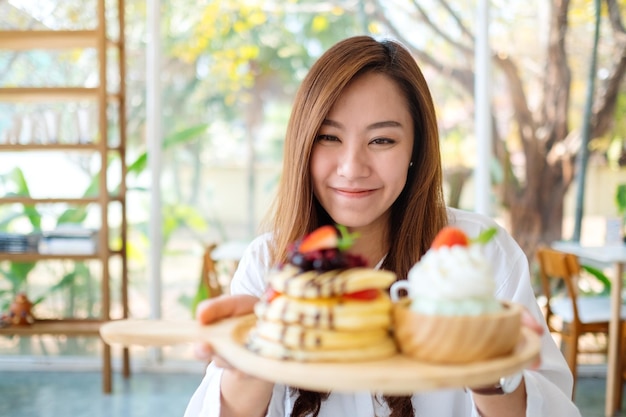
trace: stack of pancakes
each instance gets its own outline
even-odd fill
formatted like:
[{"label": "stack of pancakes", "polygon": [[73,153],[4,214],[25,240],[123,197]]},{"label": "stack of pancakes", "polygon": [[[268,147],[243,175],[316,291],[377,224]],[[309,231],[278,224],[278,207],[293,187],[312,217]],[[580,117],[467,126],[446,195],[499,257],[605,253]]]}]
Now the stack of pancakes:
[{"label": "stack of pancakes", "polygon": [[265,357],[303,361],[356,361],[383,358],[395,354],[397,349],[390,331],[392,318],[392,304],[386,290],[397,278],[392,272],[361,267],[325,271],[307,270],[291,265],[286,265],[269,278],[269,289],[255,308],[258,322],[249,335],[248,348]]}]

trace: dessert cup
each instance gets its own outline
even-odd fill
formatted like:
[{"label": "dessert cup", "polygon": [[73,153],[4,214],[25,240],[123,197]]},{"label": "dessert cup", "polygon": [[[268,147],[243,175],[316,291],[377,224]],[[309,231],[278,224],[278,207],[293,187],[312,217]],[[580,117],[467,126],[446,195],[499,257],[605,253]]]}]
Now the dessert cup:
[{"label": "dessert cup", "polygon": [[443,364],[459,364],[486,360],[506,355],[511,353],[519,340],[521,329],[521,319],[522,307],[515,303],[502,301],[503,309],[499,312],[472,316],[468,315],[449,316],[421,314],[410,310],[410,301],[404,300],[394,305],[394,336],[401,351],[406,356],[422,361]]}]

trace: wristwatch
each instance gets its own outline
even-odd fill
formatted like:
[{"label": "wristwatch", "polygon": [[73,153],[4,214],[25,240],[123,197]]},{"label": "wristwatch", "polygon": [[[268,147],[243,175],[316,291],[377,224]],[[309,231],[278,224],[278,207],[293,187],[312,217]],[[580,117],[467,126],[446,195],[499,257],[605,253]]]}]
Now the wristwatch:
[{"label": "wristwatch", "polygon": [[471,391],[477,394],[484,395],[502,395],[511,393],[515,391],[519,386],[522,381],[524,373],[520,372],[515,374],[505,377],[500,378],[499,382],[494,386],[475,388],[471,388]]}]

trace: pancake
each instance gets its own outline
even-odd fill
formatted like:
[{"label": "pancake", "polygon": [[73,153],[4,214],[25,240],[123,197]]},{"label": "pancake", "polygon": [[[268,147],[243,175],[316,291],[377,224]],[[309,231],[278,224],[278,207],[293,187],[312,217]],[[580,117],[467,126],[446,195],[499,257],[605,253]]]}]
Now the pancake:
[{"label": "pancake", "polygon": [[287,265],[271,276],[269,284],[277,292],[294,297],[312,299],[332,297],[369,289],[387,289],[397,279],[393,272],[360,267],[319,272],[314,270],[306,271],[291,265]]},{"label": "pancake", "polygon": [[359,348],[375,345],[385,341],[389,336],[389,332],[384,328],[374,328],[355,331],[344,331],[330,330],[293,325],[277,322],[261,321],[255,328],[256,337],[282,344],[287,348],[301,349],[306,350],[325,350]]},{"label": "pancake", "polygon": [[385,329],[391,326],[391,313],[392,304],[388,295],[381,291],[376,299],[364,301],[357,301],[339,297],[329,298],[307,299],[289,297],[284,295],[279,295],[269,302],[264,300],[256,304],[255,312],[259,320],[265,321],[280,322],[287,324],[297,324],[301,326],[322,329],[353,330],[375,328]]},{"label": "pancake", "polygon": [[312,349],[290,348],[279,342],[271,341],[257,336],[250,339],[247,345],[248,349],[262,356],[282,360],[291,360],[305,362],[355,362],[369,360],[379,359],[391,356],[397,352],[397,348],[393,340],[389,337],[378,343],[372,345],[341,349]]},{"label": "pancake", "polygon": [[255,306],[257,322],[249,334],[247,344],[248,348],[262,356],[279,359],[313,362],[318,361],[358,361],[384,358],[397,353],[397,347],[390,331],[392,324],[392,303],[386,291],[397,278],[393,272],[367,268],[365,258],[345,251],[353,240],[345,227],[327,225],[317,229],[300,241],[294,244],[287,257],[287,262],[271,272],[268,278],[268,289]]}]

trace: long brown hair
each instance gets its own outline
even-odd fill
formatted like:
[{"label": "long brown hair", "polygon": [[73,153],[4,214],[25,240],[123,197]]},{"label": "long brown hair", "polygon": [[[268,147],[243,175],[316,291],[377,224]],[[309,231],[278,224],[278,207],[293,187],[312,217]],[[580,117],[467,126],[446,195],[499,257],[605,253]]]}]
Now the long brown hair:
[{"label": "long brown hair", "polygon": [[[438,131],[434,106],[428,86],[420,69],[408,50],[393,40],[378,41],[368,36],[357,36],[340,41],[324,53],[314,64],[303,81],[296,95],[286,133],[282,174],[273,208],[270,226],[273,233],[272,263],[284,262],[289,244],[318,227],[332,221],[313,194],[310,170],[310,158],[314,142],[323,120],[344,89],[354,78],[367,72],[383,73],[396,83],[405,96],[414,125],[414,142],[411,159],[412,163],[404,189],[392,206],[387,236],[388,251],[382,267],[395,272],[400,279],[406,278],[408,271],[426,251],[436,234],[447,222],[442,186],[442,173]],[[294,417],[318,413],[323,394],[300,391],[294,407]],[[385,397],[394,417],[414,416],[409,397]]]}]

